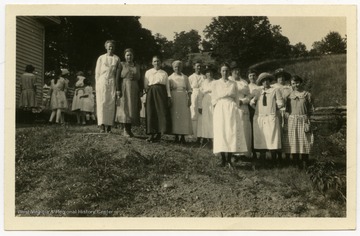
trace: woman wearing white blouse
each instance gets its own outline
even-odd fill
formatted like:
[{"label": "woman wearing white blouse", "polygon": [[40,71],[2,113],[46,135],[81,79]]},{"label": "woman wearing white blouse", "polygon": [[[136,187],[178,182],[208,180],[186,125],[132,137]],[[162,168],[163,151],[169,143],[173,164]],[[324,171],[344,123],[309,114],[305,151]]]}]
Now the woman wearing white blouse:
[{"label": "woman wearing white blouse", "polygon": [[213,152],[221,154],[222,161],[221,162],[221,166],[228,164],[232,166],[231,158],[233,153],[241,152],[240,143],[239,128],[240,130],[239,121],[238,106],[239,102],[238,91],[236,82],[229,80],[230,67],[227,63],[221,64],[221,78],[212,83],[212,91],[211,100],[214,107],[213,123],[214,137]]},{"label": "woman wearing white blouse", "polygon": [[239,128],[240,143],[239,141],[240,146],[240,150],[239,154],[245,156],[249,157],[251,153],[251,130],[250,115],[248,105],[251,100],[249,87],[247,81],[241,78],[240,73],[240,68],[235,61],[234,63],[231,64],[231,77],[228,79],[235,81],[237,85],[239,101],[239,105],[238,109],[239,115],[239,122],[240,130]]},{"label": "woman wearing white blouse", "polygon": [[146,132],[151,135],[146,141],[151,142],[159,141],[161,137],[161,134],[166,134],[171,132],[171,118],[170,114],[171,98],[170,87],[167,73],[161,69],[161,61],[158,56],[154,56],[152,59],[153,68],[145,72],[144,87],[147,93],[146,100]]},{"label": "woman wearing white blouse", "polygon": [[271,74],[267,73],[261,73],[257,80],[257,84],[263,86],[261,92],[251,100],[250,104],[255,108],[255,112],[253,120],[254,148],[260,152],[260,156],[261,160],[265,159],[266,150],[270,150],[273,159],[275,159],[278,150],[281,149],[281,132],[280,121],[279,116],[277,110],[283,106],[283,100],[280,91],[277,89],[270,87],[270,83],[274,78]]},{"label": "woman wearing white blouse", "polygon": [[97,109],[98,125],[101,127],[100,132],[111,132],[111,127],[114,123],[115,111],[115,98],[120,96],[120,91],[116,91],[116,82],[120,74],[121,66],[119,57],[114,54],[115,46],[115,41],[111,40],[107,40],[105,43],[105,47],[107,51],[107,53],[100,56],[97,61],[96,66],[95,72],[96,90],[96,105]]}]

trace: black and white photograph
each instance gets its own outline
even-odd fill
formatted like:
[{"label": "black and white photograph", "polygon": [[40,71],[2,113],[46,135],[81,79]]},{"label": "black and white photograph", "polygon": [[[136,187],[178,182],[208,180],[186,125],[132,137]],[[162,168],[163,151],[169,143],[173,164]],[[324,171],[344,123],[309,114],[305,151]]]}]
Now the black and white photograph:
[{"label": "black and white photograph", "polygon": [[[356,98],[356,59],[356,5],[290,6],[212,5],[62,5],[7,5],[6,12],[5,151],[5,224],[8,229],[230,229],[288,229],[354,229],[356,225]],[[67,224],[73,220],[79,221],[79,225]]]}]

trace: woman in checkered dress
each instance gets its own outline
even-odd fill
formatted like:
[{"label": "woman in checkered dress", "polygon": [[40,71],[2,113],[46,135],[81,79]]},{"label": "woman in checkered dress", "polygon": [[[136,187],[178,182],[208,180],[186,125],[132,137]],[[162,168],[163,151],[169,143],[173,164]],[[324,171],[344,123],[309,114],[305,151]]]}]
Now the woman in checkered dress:
[{"label": "woman in checkered dress", "polygon": [[313,111],[313,106],[311,96],[311,94],[303,89],[302,86],[303,81],[301,77],[296,75],[291,78],[291,85],[293,90],[286,98],[286,110],[289,114],[288,121],[284,128],[283,143],[283,151],[287,154],[292,154],[294,160],[298,163],[301,156],[303,167],[306,167],[311,149],[313,141],[313,135],[310,128],[310,122],[309,117]]}]

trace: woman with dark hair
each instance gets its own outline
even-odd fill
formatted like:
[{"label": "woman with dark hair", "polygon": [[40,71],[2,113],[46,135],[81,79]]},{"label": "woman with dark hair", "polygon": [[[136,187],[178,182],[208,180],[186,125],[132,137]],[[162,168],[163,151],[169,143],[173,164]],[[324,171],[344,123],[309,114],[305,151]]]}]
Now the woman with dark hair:
[{"label": "woman with dark hair", "polygon": [[146,71],[144,81],[144,88],[147,94],[146,99],[146,133],[152,135],[146,140],[149,142],[155,142],[161,140],[161,134],[171,133],[171,118],[170,114],[171,98],[170,87],[167,73],[161,69],[161,61],[159,56],[154,56],[152,59],[153,68]]},{"label": "woman with dark hair", "polygon": [[314,109],[312,101],[311,94],[303,89],[303,79],[296,75],[291,78],[291,82],[292,90],[290,94],[286,97],[286,110],[289,114],[284,130],[283,151],[287,156],[287,159],[291,153],[296,162],[299,162],[301,157],[302,164],[300,167],[304,168],[308,165],[309,155],[313,142],[313,135],[311,131],[310,120],[310,116],[313,112]]},{"label": "woman with dark hair", "polygon": [[[291,86],[290,85],[291,74],[286,71],[283,68],[275,69],[274,76],[276,80],[276,83],[275,83],[270,86],[279,90],[281,90],[280,91],[283,98],[288,97],[292,90]],[[287,119],[285,115],[285,107],[283,107],[278,110],[280,121],[281,127],[281,131],[283,134],[284,130],[284,126],[287,121],[285,120]],[[280,149],[277,153],[277,158],[280,163],[284,162],[283,161],[282,153],[284,153]]]},{"label": "woman with dark hair", "polygon": [[[253,69],[249,69],[248,73],[248,77],[249,83],[248,85],[250,94],[250,99],[254,98],[256,96],[260,93],[261,89],[261,86],[259,86],[256,84],[257,76],[258,75],[257,71]],[[251,126],[251,143],[252,157],[256,159],[257,157],[254,147],[254,143],[253,124],[253,118],[255,113],[255,109],[249,103],[248,107],[249,111],[249,115]]]},{"label": "woman with dark hair", "polygon": [[201,126],[198,126],[198,136],[202,137],[202,145],[210,145],[212,148],[213,142],[213,107],[211,103],[211,94],[212,84],[214,80],[214,69],[210,67],[205,70],[205,79],[202,83],[200,87],[200,93],[198,101],[198,111],[199,113],[198,120],[201,120]]},{"label": "woman with dark hair", "polygon": [[240,68],[235,61],[230,65],[231,69],[231,77],[228,79],[235,81],[237,85],[239,101],[238,105],[239,113],[239,123],[240,129],[239,127],[240,146],[240,150],[239,155],[250,157],[251,153],[251,130],[250,115],[248,105],[251,100],[249,87],[247,81],[241,78],[240,73]]},{"label": "woman with dark hair", "polygon": [[200,94],[200,88],[202,83],[205,79],[205,75],[201,74],[201,69],[202,65],[201,61],[196,61],[193,65],[194,70],[193,74],[189,76],[189,82],[192,90],[191,101],[190,112],[191,110],[191,116],[193,131],[193,137],[196,138],[196,142],[200,143],[201,139],[202,138],[198,136],[198,130],[201,130],[201,120],[198,120],[199,113],[198,110],[198,101]]},{"label": "woman with dark hair", "polygon": [[105,43],[105,48],[107,53],[100,56],[97,61],[96,66],[95,72],[96,90],[96,97],[97,117],[98,125],[101,127],[100,132],[111,132],[111,126],[113,126],[115,117],[115,100],[116,96],[119,98],[121,94],[120,91],[116,91],[116,82],[121,70],[121,66],[119,57],[114,54],[115,48],[115,41],[111,40],[107,40]]},{"label": "woman with dark hair", "polygon": [[141,78],[141,73],[140,66],[134,63],[134,54],[133,49],[129,48],[124,51],[125,62],[121,63],[122,67],[118,83],[117,84],[117,91],[121,91],[121,96],[120,103],[117,110],[116,121],[122,124],[124,131],[124,137],[132,137],[134,136],[131,130],[132,125],[140,125],[140,108],[141,110],[140,98],[143,85]]},{"label": "woman with dark hair", "polygon": [[213,118],[214,141],[213,148],[213,153],[221,153],[221,166],[225,166],[227,164],[231,166],[233,165],[231,160],[233,152],[234,153],[240,152],[239,121],[238,106],[239,102],[238,91],[236,82],[229,80],[230,71],[230,67],[227,63],[223,63],[220,68],[221,78],[212,82],[212,89],[211,100],[214,107]]}]

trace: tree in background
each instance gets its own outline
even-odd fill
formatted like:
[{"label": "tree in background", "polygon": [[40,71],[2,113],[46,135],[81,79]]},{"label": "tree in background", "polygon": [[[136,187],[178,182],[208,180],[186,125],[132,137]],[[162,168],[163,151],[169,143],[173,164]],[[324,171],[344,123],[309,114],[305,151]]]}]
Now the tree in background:
[{"label": "tree in background", "polygon": [[189,53],[198,53],[199,51],[199,44],[200,46],[201,37],[198,32],[199,31],[193,30],[188,31],[190,32],[181,31],[183,32],[177,33],[176,31],[173,43],[173,51],[174,53],[172,58],[180,60],[186,60]]},{"label": "tree in background", "polygon": [[213,50],[213,45],[209,42],[207,40],[203,39],[200,44],[200,47],[202,51],[209,52]]},{"label": "tree in background", "polygon": [[313,42],[312,49],[310,52],[313,55],[336,54],[339,54],[346,53],[347,49],[347,42],[346,37],[342,38],[340,34],[337,32],[331,31],[320,41]]},{"label": "tree in background", "polygon": [[294,58],[300,57],[304,57],[308,56],[308,52],[306,48],[306,45],[303,43],[300,42],[292,46],[291,47],[291,57],[296,57]]},{"label": "tree in background", "polygon": [[58,26],[53,26],[46,30],[45,45],[45,71],[53,70],[59,67],[66,67],[73,71],[83,70],[84,71],[90,70],[94,71],[96,62],[99,55],[105,53],[104,44],[106,40],[111,39],[115,40],[117,44],[115,53],[123,60],[123,52],[125,48],[133,48],[135,52],[135,58],[138,63],[143,64],[148,64],[154,54],[158,54],[161,48],[149,30],[142,28],[139,17],[133,16],[123,16],[119,17],[113,16],[60,16],[61,22]]},{"label": "tree in background", "polygon": [[173,54],[174,54],[173,47],[173,43],[172,41],[168,41],[167,38],[162,35],[158,33],[157,33],[154,35],[156,43],[160,48],[160,51],[163,57],[167,59],[172,58]]},{"label": "tree in background", "polygon": [[219,61],[224,61],[235,60],[240,63],[241,67],[246,68],[250,65],[260,61],[277,58],[289,57],[291,49],[288,38],[282,35],[280,26],[272,26],[267,17],[252,17],[248,16],[244,17],[219,17],[213,18],[211,23],[204,29],[205,37],[212,46],[213,48],[213,56]]}]

